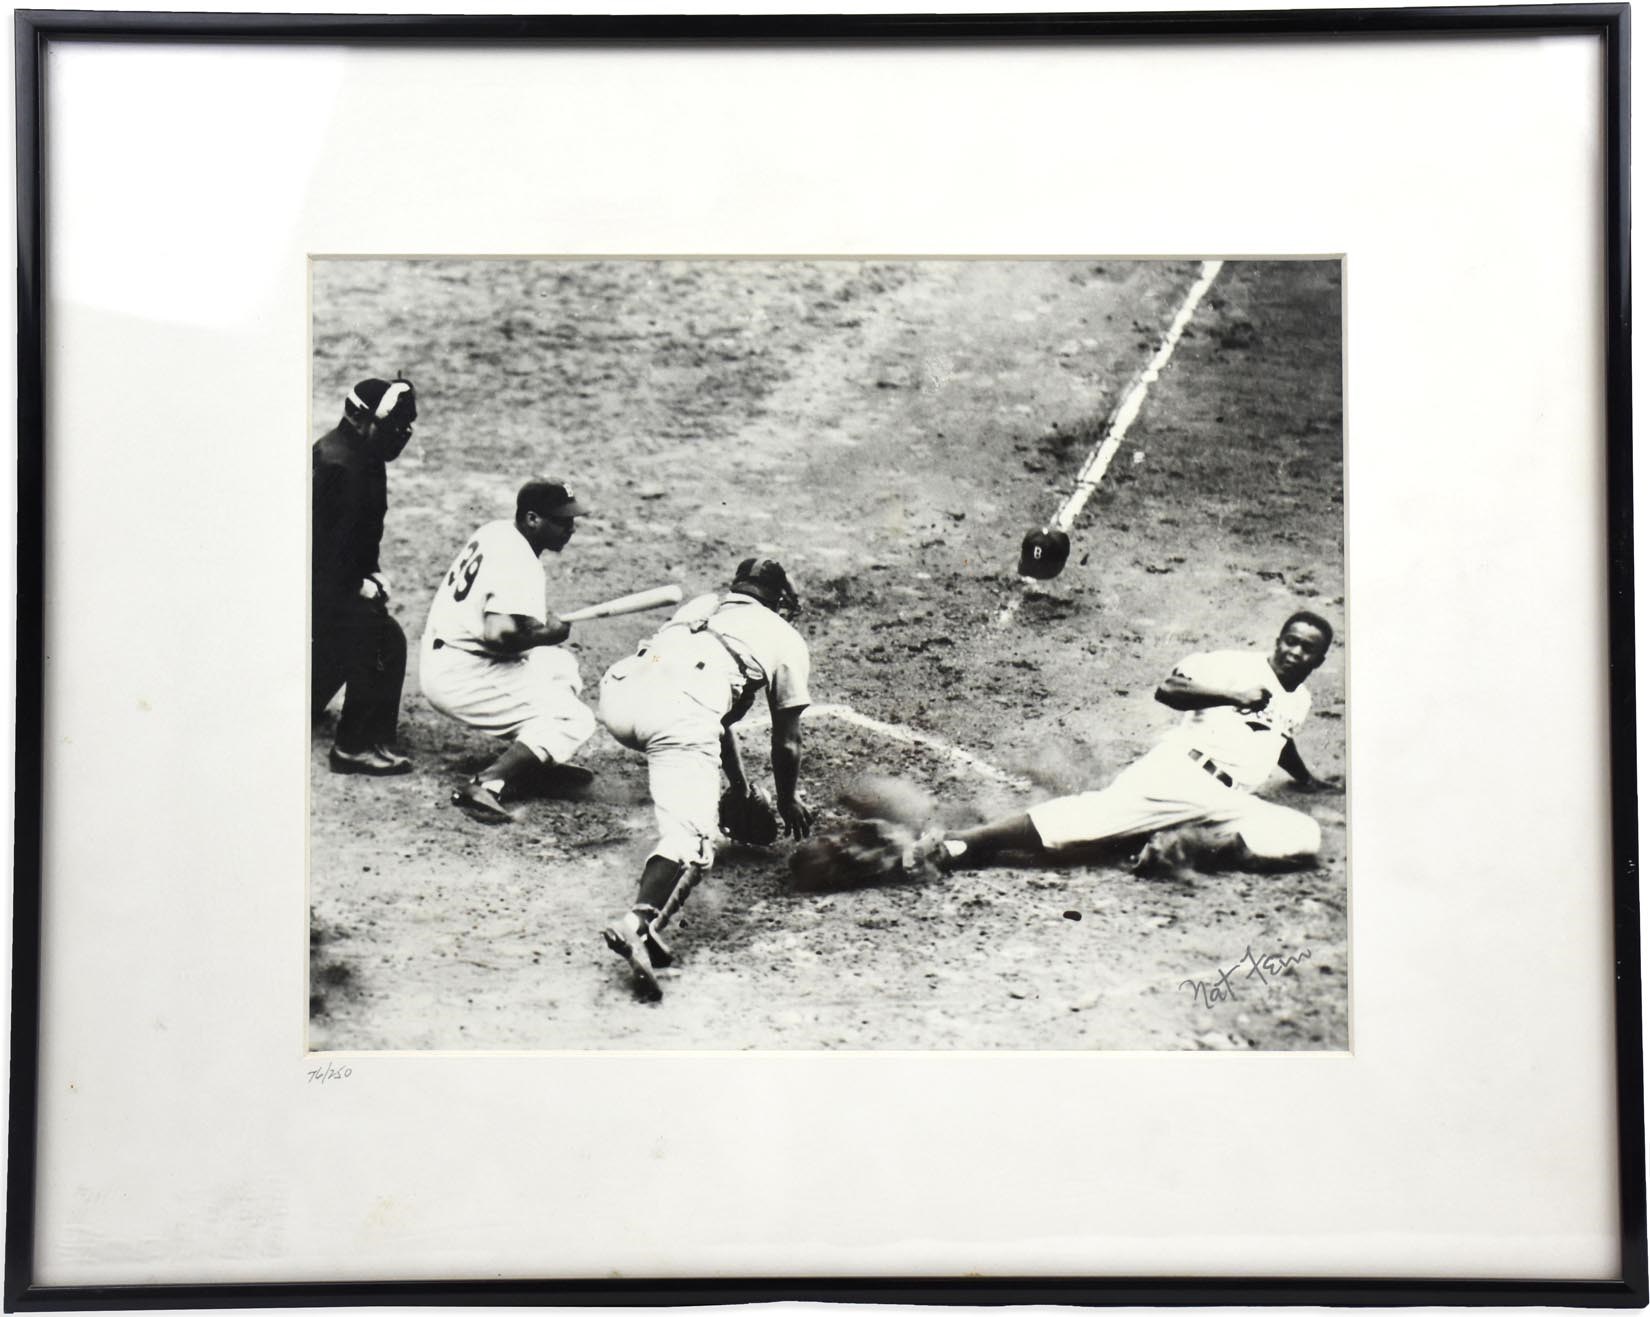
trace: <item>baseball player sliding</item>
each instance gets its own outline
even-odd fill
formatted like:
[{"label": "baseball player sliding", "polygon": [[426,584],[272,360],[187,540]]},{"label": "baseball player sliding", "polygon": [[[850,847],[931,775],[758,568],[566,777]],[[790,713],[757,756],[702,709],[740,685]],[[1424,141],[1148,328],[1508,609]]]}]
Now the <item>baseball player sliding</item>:
[{"label": "baseball player sliding", "polygon": [[1082,844],[1142,835],[1148,838],[1134,866],[1137,874],[1188,879],[1195,869],[1290,866],[1310,862],[1320,849],[1320,825],[1306,813],[1256,798],[1254,794],[1276,765],[1304,791],[1332,789],[1306,768],[1293,737],[1309,714],[1311,698],[1304,681],[1324,660],[1334,635],[1329,621],[1303,610],[1288,617],[1270,653],[1230,651],[1196,654],[1182,661],[1156,691],[1156,700],[1185,713],[1181,721],[1153,750],[1121,772],[1106,789],[1045,801],[1027,811],[963,831],[924,837],[910,858],[943,870],[985,864],[1007,852],[1041,855]]},{"label": "baseball player sliding", "polygon": [[502,799],[523,777],[546,764],[565,764],[594,732],[595,718],[578,696],[582,685],[575,656],[559,647],[570,635],[570,624],[548,613],[541,554],[562,551],[575,531],[575,518],[588,514],[563,483],[535,477],[519,489],[514,520],[497,519],[480,527],[460,550],[435,592],[423,636],[420,672],[422,692],[439,712],[510,743],[498,758],[453,793],[452,801],[485,822],[514,821]]},{"label": "baseball player sliding", "polygon": [[672,963],[663,933],[714,860],[719,819],[726,816],[720,795],[723,772],[731,800],[760,799],[746,777],[733,727],[751,709],[757,692],[765,688],[772,717],[771,760],[779,818],[790,837],[806,837],[813,817],[797,796],[801,754],[801,715],[810,701],[808,687],[810,659],[806,643],[791,624],[800,604],[783,567],[775,561],[750,558],[739,564],[728,592],[701,595],[682,606],[658,632],[608,670],[600,684],[599,719],[622,745],[645,752],[659,836],[645,863],[633,907],[602,930],[606,945],[630,965],[638,994],[651,1001],[663,996],[655,971]]}]

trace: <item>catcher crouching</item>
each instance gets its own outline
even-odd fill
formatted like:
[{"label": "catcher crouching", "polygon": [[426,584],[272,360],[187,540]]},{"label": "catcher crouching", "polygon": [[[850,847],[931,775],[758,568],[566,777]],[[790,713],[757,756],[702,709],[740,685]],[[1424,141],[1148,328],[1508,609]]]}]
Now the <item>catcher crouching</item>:
[{"label": "catcher crouching", "polygon": [[[807,837],[813,816],[796,795],[801,759],[801,716],[808,703],[809,654],[804,640],[791,623],[800,605],[783,566],[772,560],[749,558],[740,563],[727,592],[701,595],[682,606],[636,653],[614,664],[601,680],[598,718],[621,744],[645,753],[659,836],[643,868],[633,908],[601,930],[606,945],[629,964],[638,993],[651,1001],[663,996],[656,973],[673,959],[663,934],[713,862],[717,832],[764,845],[783,831],[793,838]],[[772,718],[771,762],[775,791],[775,807],[748,781],[733,730],[765,688]]]}]

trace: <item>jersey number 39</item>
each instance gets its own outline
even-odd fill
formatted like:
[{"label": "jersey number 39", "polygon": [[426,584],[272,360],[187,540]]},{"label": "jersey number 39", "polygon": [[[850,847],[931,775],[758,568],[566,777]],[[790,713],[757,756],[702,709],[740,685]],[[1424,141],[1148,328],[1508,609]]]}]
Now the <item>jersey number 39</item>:
[{"label": "jersey number 39", "polygon": [[461,602],[468,596],[482,565],[483,556],[478,550],[478,541],[471,541],[448,575],[447,584],[456,587],[453,592],[454,602]]}]

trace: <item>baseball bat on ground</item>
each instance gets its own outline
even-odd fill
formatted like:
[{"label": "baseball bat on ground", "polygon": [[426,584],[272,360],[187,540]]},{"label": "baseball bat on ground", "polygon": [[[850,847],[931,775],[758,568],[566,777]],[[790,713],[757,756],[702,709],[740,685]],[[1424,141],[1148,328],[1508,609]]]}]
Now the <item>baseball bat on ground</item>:
[{"label": "baseball bat on ground", "polygon": [[617,616],[659,608],[680,603],[684,595],[679,585],[671,584],[636,592],[559,615],[562,621],[571,623]]}]

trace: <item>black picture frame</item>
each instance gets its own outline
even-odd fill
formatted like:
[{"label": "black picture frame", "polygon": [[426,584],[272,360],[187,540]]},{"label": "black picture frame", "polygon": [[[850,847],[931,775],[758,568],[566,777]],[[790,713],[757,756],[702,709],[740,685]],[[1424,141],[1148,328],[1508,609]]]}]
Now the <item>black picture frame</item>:
[{"label": "black picture frame", "polygon": [[[18,276],[17,705],[12,993],[5,1297],[7,1311],[350,1305],[697,1305],[807,1300],[862,1304],[1301,1305],[1407,1305],[1643,1307],[1650,1298],[1647,1280],[1637,827],[1629,232],[1629,7],[1625,3],[1560,5],[1185,13],[646,17],[141,13],[29,10],[15,13]],[[45,644],[46,463],[45,390],[49,336],[43,289],[48,252],[41,175],[45,136],[43,83],[50,44],[68,40],[378,43],[441,46],[536,42],[634,45],[656,43],[1044,43],[1154,40],[1256,42],[1285,36],[1358,40],[1418,36],[1589,33],[1603,42],[1606,97],[1606,356],[1609,711],[1611,724],[1615,1050],[1622,1278],[1609,1282],[1300,1277],[859,1278],[679,1280],[606,1279],[484,1282],[230,1284],[55,1288],[37,1285],[34,1269],[41,981]]]}]

